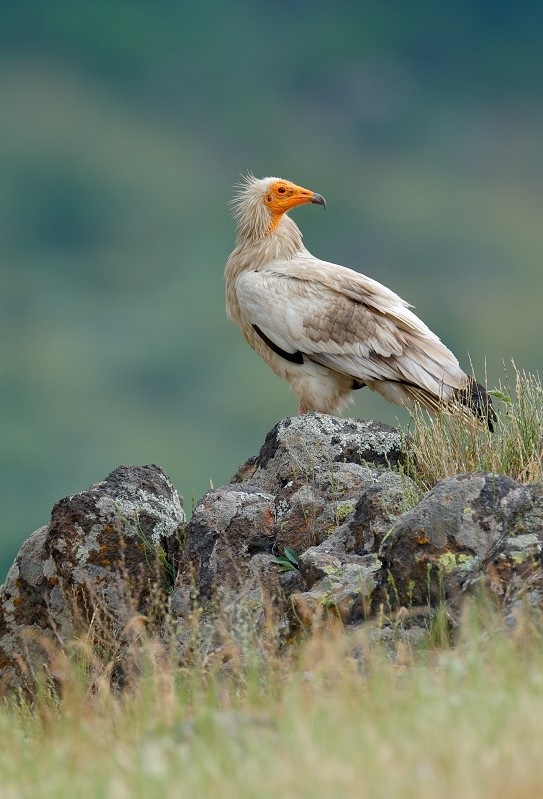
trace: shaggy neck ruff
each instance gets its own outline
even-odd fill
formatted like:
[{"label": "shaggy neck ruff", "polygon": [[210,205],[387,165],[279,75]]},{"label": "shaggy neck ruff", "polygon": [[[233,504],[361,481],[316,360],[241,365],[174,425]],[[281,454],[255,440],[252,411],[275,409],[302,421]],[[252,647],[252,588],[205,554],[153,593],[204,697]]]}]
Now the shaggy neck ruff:
[{"label": "shaggy neck ruff", "polygon": [[269,186],[278,179],[273,177],[260,179],[247,175],[232,202],[237,226],[237,236],[236,249],[240,255],[242,251],[252,251],[253,266],[277,259],[291,258],[303,250],[302,235],[297,226],[287,214],[281,215],[279,219],[273,217],[263,200]]}]

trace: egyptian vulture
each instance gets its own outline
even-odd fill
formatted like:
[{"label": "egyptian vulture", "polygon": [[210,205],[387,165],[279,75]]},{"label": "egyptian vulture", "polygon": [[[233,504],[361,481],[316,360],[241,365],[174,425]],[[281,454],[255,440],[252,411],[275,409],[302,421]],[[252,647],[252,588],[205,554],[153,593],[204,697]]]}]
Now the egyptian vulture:
[{"label": "egyptian vulture", "polygon": [[349,402],[352,390],[367,386],[392,403],[412,409],[420,405],[434,413],[444,407],[464,407],[487,421],[490,429],[495,415],[486,391],[462,370],[455,356],[410,309],[410,305],[382,284],[351,269],[315,258],[303,245],[301,231],[286,212],[300,205],[310,203],[326,206],[321,195],[286,180],[273,177],[258,179],[249,174],[238,189],[232,202],[237,223],[237,241],[225,267],[226,301],[228,315],[240,328],[247,342],[268,364],[278,376],[288,381],[299,402],[299,412],[339,413]]}]

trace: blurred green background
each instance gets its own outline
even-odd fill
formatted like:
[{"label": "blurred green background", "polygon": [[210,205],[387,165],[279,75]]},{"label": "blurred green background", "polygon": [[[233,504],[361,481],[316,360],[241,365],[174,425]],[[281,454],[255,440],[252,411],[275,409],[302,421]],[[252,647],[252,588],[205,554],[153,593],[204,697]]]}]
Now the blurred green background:
[{"label": "blurred green background", "polygon": [[[210,485],[224,484],[242,461],[258,450],[269,428],[296,409],[294,397],[245,344],[225,318],[222,271],[235,237],[227,203],[240,172],[287,177],[325,195],[329,210],[307,207],[294,212],[309,249],[323,258],[355,267],[390,286],[415,305],[417,313],[452,347],[463,364],[483,371],[486,358],[491,385],[503,376],[502,361],[513,357],[520,369],[540,370],[543,224],[543,4],[461,0],[455,3],[390,1],[196,2],[133,0],[6,2],[0,4],[0,149],[1,333],[0,582],[25,536],[48,520],[52,503],[101,479],[119,463],[158,463],[169,473],[189,509]],[[358,392],[353,416],[406,421],[401,412],[368,392]]]}]

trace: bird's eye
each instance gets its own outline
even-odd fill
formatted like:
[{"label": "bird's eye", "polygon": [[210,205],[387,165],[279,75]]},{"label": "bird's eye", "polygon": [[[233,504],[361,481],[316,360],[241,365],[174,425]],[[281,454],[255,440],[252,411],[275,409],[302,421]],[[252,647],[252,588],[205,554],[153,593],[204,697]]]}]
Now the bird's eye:
[{"label": "bird's eye", "polygon": [[284,194],[286,192],[286,188],[283,186],[279,186],[277,190],[279,194]]}]

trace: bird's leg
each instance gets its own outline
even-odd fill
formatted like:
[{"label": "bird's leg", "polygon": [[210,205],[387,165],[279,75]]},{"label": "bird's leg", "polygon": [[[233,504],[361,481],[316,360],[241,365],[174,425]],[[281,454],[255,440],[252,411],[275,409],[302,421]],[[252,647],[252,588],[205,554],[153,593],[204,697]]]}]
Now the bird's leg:
[{"label": "bird's leg", "polygon": [[301,404],[300,402],[298,411],[299,415],[303,415],[307,413],[308,412],[308,408],[302,403]]}]

